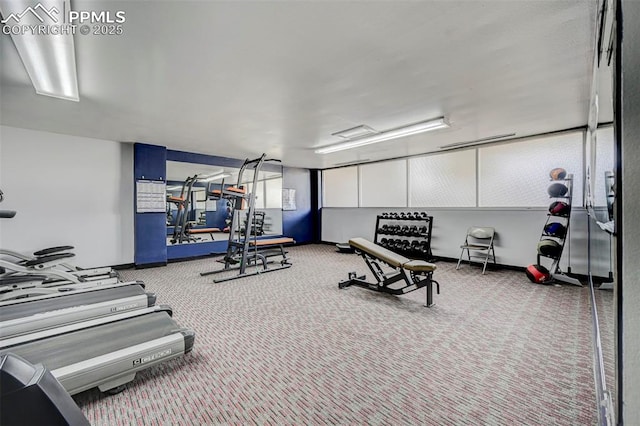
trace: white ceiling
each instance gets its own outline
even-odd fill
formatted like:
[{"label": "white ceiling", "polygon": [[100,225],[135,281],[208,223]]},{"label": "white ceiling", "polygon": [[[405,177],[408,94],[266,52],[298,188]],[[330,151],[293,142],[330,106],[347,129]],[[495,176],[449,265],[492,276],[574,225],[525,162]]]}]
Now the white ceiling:
[{"label": "white ceiling", "polygon": [[[80,102],[76,103],[36,95],[8,35],[0,36],[1,75],[0,88],[1,124],[116,141],[140,141],[188,151],[243,159],[267,152],[268,156],[282,159],[284,165],[317,168],[366,159],[374,160],[435,151],[442,145],[510,133],[522,136],[585,125],[588,119],[596,9],[596,0],[430,1],[253,1],[221,2],[161,1],[72,1],[73,10],[125,10],[124,35],[75,35]],[[452,128],[327,155],[314,154],[312,148],[338,141],[331,134],[363,123],[379,130],[441,116],[447,117]],[[601,118],[611,113],[607,108],[601,108]]]}]

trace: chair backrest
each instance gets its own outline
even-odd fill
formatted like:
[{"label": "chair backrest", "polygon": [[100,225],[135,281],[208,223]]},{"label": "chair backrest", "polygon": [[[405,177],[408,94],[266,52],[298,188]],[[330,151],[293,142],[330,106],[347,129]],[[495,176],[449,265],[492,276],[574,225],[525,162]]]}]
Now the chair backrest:
[{"label": "chair backrest", "polygon": [[495,233],[495,229],[492,227],[478,227],[474,226],[468,228],[467,232],[467,236],[470,236],[477,239],[492,239]]},{"label": "chair backrest", "polygon": [[485,247],[490,250],[493,246],[493,244],[495,229],[491,227],[478,227],[474,226],[468,228],[467,233],[465,240],[465,244]]}]

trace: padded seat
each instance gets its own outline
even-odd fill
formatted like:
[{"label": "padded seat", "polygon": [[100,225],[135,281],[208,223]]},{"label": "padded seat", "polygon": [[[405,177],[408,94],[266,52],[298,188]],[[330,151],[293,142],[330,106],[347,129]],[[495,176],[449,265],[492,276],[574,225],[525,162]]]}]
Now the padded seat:
[{"label": "padded seat", "polygon": [[253,240],[249,242],[249,245],[254,246],[260,247],[261,246],[282,245],[283,244],[293,243],[296,241],[292,238],[288,237],[283,237],[281,238],[269,239]]},{"label": "padded seat", "polygon": [[425,261],[417,260],[412,260],[402,265],[403,268],[414,272],[431,272],[436,269],[436,265]]},{"label": "padded seat", "polygon": [[191,228],[187,230],[187,233],[192,234],[212,233],[215,232],[220,232],[222,231],[218,228]]}]

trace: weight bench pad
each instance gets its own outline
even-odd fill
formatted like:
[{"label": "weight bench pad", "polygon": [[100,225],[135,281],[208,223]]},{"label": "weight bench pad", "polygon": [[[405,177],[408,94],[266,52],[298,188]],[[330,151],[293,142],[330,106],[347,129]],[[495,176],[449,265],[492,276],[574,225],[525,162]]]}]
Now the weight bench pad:
[{"label": "weight bench pad", "polygon": [[188,228],[187,233],[192,234],[209,233],[216,232],[220,232],[220,229],[218,228],[198,228],[194,229],[189,229]]},{"label": "weight bench pad", "polygon": [[272,239],[253,240],[248,243],[252,246],[261,246],[280,245],[290,243],[295,243],[295,239],[287,237]]},{"label": "weight bench pad", "polygon": [[383,261],[393,267],[406,269],[410,271],[419,272],[430,272],[436,270],[436,265],[431,263],[419,260],[412,260],[389,250],[365,239],[358,237],[349,240],[349,245],[374,257]]}]

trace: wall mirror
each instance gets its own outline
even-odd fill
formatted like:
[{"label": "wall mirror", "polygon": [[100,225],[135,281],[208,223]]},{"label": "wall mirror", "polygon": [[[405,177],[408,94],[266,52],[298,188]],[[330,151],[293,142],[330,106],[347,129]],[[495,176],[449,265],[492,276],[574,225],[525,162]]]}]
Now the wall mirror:
[{"label": "wall mirror", "polygon": [[[175,161],[167,161],[167,201],[166,206],[167,246],[217,241],[227,241],[229,228],[231,224],[231,212],[230,203],[224,199],[214,200],[207,196],[207,189],[219,189],[223,184],[225,187],[238,185],[239,168],[232,167],[190,163]],[[282,173],[274,171],[260,171],[255,191],[256,195],[256,214],[249,227],[251,234],[257,236],[282,234]],[[245,233],[247,228],[246,210],[236,211],[236,230]],[[247,170],[243,175],[240,184],[246,187],[249,192],[253,192],[253,170]],[[186,232],[180,233],[184,227]]]},{"label": "wall mirror", "polygon": [[615,298],[614,294],[615,282],[614,272],[615,268],[615,226],[613,214],[615,199],[615,138],[613,124],[613,88],[612,67],[603,55],[597,73],[597,108],[592,108],[593,120],[597,124],[595,132],[587,134],[587,153],[589,176],[587,189],[590,194],[587,205],[590,218],[589,247],[589,273],[592,277],[595,290],[593,302],[596,308],[592,313],[597,311],[597,326],[595,335],[597,351],[597,366],[594,370],[596,377],[598,400],[616,401],[615,350]]}]

